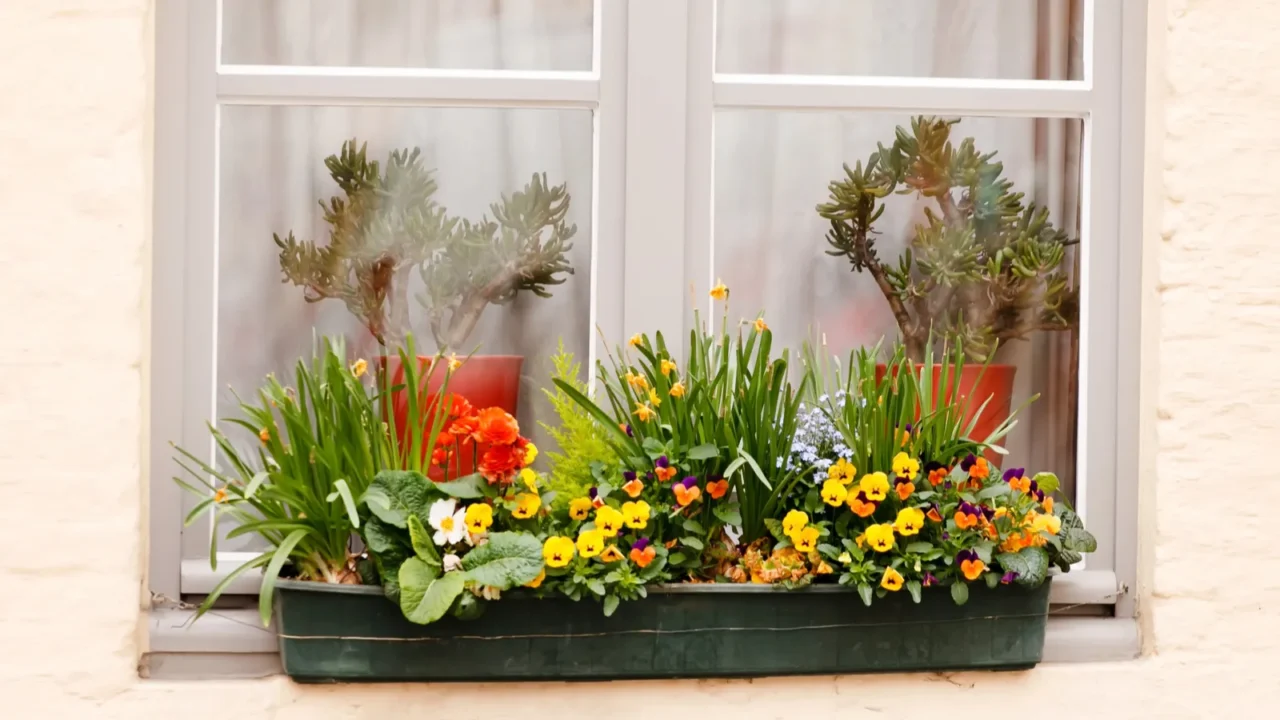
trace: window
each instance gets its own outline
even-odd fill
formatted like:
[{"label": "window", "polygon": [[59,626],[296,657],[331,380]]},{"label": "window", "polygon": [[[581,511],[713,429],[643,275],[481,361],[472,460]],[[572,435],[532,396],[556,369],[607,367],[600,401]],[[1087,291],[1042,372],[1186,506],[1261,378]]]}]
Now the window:
[{"label": "window", "polygon": [[[168,2],[158,9],[157,180],[153,303],[151,580],[153,592],[170,602],[206,593],[219,578],[207,561],[209,522],[180,527],[188,502],[169,481],[170,439],[191,448],[209,446],[204,423],[226,413],[228,385],[241,390],[309,348],[313,332],[357,331],[340,303],[307,304],[298,289],[280,283],[272,233],[324,238],[318,200],[336,193],[322,161],[354,136],[379,158],[398,148],[420,148],[450,211],[471,218],[539,172],[570,193],[574,275],[550,298],[488,312],[473,338],[489,351],[525,355],[520,421],[531,427],[541,418],[536,392],[547,376],[545,358],[559,338],[586,360],[600,352],[594,329],[613,339],[641,329],[682,329],[716,277],[734,287],[734,312],[768,311],[771,324],[793,346],[819,328],[836,352],[876,340],[895,326],[872,282],[823,252],[825,225],[813,206],[826,200],[827,184],[918,115],[958,119],[952,139],[973,138],[981,151],[998,151],[1008,177],[1078,243],[1063,261],[1080,298],[1079,333],[1040,333],[1005,354],[1018,368],[1017,397],[1043,394],[1008,443],[1015,458],[1062,473],[1101,546],[1083,571],[1054,586],[1054,602],[1115,619],[1105,632],[1135,642],[1132,597],[1120,590],[1135,583],[1137,330],[1146,7],[1133,0],[963,0],[706,0],[658,2],[519,0],[479,4],[420,0]],[[269,672],[272,637],[235,622],[235,610],[180,633],[185,611],[162,604],[153,617],[152,666],[185,673],[184,658],[227,653],[258,657],[235,672]],[[892,257],[920,213],[919,202],[903,196],[885,213],[883,254]],[[1056,623],[1050,656],[1074,658],[1077,618]],[[222,573],[249,547],[223,544]],[[255,581],[242,577],[238,591],[252,594]]]}]

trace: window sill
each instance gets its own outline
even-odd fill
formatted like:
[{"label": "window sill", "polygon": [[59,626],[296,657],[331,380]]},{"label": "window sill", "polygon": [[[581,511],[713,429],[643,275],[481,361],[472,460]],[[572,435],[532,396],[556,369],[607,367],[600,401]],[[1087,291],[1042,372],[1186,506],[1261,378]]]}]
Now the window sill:
[{"label": "window sill", "polygon": [[[260,678],[282,673],[273,627],[262,628],[256,609],[215,610],[193,624],[194,611],[182,609],[156,609],[150,615],[150,650],[143,658],[141,672],[144,677],[176,680]],[[1140,640],[1137,622],[1131,618],[1052,615],[1082,605],[1112,605],[1117,597],[1115,574],[1108,571],[1082,571],[1055,578],[1051,589],[1052,608],[1046,635],[1044,663],[1112,662],[1134,659],[1140,655]]]}]

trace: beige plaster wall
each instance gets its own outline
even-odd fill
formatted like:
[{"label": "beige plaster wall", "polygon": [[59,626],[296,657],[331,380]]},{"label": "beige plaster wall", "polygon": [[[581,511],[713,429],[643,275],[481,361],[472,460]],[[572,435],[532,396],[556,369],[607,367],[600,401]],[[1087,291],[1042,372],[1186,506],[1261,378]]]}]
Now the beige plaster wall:
[{"label": "beige plaster wall", "polygon": [[1151,70],[1162,100],[1151,105],[1153,210],[1144,259],[1154,278],[1147,292],[1147,429],[1143,573],[1150,581],[1143,608],[1152,655],[1124,664],[1046,666],[1028,673],[568,685],[301,688],[283,680],[183,683],[138,680],[136,669],[143,580],[143,370],[150,221],[151,11],[149,0],[3,0],[0,9],[0,324],[0,523],[6,541],[0,569],[0,718],[202,718],[561,717],[685,717],[716,711],[737,717],[797,718],[815,716],[916,718],[1063,715],[1097,718],[1216,718],[1247,710],[1273,718],[1280,698],[1280,563],[1271,547],[1275,513],[1270,454],[1280,430],[1280,381],[1272,348],[1280,348],[1280,203],[1280,45],[1273,41],[1280,5],[1269,0],[1170,0],[1153,21],[1153,42],[1167,45],[1167,57]]}]

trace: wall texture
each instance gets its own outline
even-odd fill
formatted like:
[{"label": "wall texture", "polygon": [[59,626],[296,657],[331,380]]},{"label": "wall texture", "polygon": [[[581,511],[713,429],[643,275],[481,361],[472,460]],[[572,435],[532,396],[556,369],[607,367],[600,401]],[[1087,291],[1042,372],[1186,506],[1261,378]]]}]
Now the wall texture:
[{"label": "wall texture", "polygon": [[143,368],[149,240],[151,44],[148,0],[6,0],[0,8],[0,135],[4,172],[0,172],[0,303],[6,310],[0,356],[0,524],[10,542],[0,558],[0,691],[7,718],[303,718],[446,717],[689,716],[713,707],[739,717],[797,718],[814,713],[904,718],[971,717],[1063,711],[1096,718],[1214,718],[1252,709],[1272,717],[1280,692],[1273,670],[1280,651],[1280,562],[1269,548],[1272,507],[1256,499],[1271,489],[1267,451],[1280,429],[1280,385],[1268,350],[1280,345],[1280,252],[1273,248],[1280,188],[1280,75],[1271,70],[1280,60],[1270,29],[1280,25],[1280,5],[1266,0],[1169,0],[1152,23],[1153,40],[1168,52],[1151,74],[1164,99],[1151,107],[1153,185],[1163,218],[1149,227],[1145,261],[1154,276],[1146,312],[1151,350],[1144,373],[1155,391],[1142,415],[1152,426],[1146,457],[1145,610],[1150,656],[1121,664],[1046,666],[1029,673],[581,685],[300,688],[282,680],[173,684],[136,678],[143,577]]}]

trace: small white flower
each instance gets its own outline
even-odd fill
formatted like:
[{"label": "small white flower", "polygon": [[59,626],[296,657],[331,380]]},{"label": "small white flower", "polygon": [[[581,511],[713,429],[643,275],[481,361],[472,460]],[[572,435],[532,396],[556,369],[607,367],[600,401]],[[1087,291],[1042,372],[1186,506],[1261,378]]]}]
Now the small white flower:
[{"label": "small white flower", "polygon": [[500,599],[500,591],[497,587],[489,586],[484,586],[481,591],[481,596],[487,600],[495,601]]},{"label": "small white flower", "polygon": [[457,502],[453,499],[436,501],[431,507],[429,513],[429,525],[436,531],[433,536],[433,541],[438,545],[449,545],[459,543],[466,537],[467,533],[465,522],[465,509],[457,508]]},{"label": "small white flower", "polygon": [[461,567],[461,560],[459,556],[455,554],[447,554],[442,558],[443,564],[443,568],[446,573],[454,571]]}]

